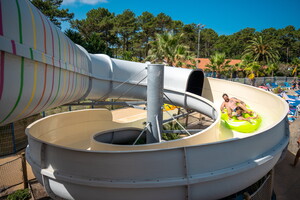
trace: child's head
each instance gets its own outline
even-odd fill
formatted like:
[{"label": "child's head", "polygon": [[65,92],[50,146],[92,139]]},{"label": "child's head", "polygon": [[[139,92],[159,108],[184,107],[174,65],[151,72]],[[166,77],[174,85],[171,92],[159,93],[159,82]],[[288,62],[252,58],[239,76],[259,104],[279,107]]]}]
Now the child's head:
[{"label": "child's head", "polygon": [[243,113],[243,109],[242,108],[238,106],[237,108],[236,106],[236,113],[238,114],[242,114]]}]

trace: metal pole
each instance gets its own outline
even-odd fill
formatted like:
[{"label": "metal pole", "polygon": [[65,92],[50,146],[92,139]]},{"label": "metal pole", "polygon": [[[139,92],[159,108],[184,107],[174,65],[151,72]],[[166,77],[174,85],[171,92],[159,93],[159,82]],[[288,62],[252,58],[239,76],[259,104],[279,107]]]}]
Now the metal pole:
[{"label": "metal pole", "polygon": [[27,169],[25,155],[24,151],[23,153],[21,153],[22,170],[23,180],[23,185],[24,189],[28,188],[28,182]]},{"label": "metal pole", "polygon": [[201,28],[199,25],[198,36],[198,45],[197,54],[197,58],[199,58],[200,54],[200,34]]},{"label": "metal pole", "polygon": [[163,110],[162,112],[163,100],[163,85],[164,69],[164,65],[160,64],[149,64],[147,68],[148,75],[147,80],[147,120],[150,125],[149,125],[147,133],[146,142],[148,143],[152,143],[159,142],[160,140],[160,132],[162,129],[162,118]]},{"label": "metal pole", "polygon": [[201,30],[206,26],[201,24],[200,24],[196,25],[199,27],[198,34],[198,45],[197,54],[197,58],[201,57],[200,56],[200,34]]},{"label": "metal pole", "polygon": [[13,153],[16,153],[17,151],[15,137],[15,132],[14,123],[11,123],[11,127],[12,137],[13,149]]},{"label": "metal pole", "polygon": [[[111,106],[111,110],[114,110],[113,103]],[[112,99],[109,101],[114,102],[114,100]]]},{"label": "metal pole", "polygon": [[150,124],[149,122],[148,122],[143,130],[134,142],[133,145],[135,145],[143,134]]}]

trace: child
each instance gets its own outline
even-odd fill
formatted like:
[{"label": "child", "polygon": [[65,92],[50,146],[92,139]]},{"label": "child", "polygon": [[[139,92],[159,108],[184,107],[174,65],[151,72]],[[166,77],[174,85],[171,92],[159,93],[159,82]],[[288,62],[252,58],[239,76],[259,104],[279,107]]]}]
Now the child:
[{"label": "child", "polygon": [[236,115],[234,116],[236,116],[238,120],[245,120],[250,122],[251,119],[255,119],[259,116],[251,117],[245,117],[247,118],[243,117],[243,113],[246,113],[242,108],[238,106],[235,110],[236,110]]}]

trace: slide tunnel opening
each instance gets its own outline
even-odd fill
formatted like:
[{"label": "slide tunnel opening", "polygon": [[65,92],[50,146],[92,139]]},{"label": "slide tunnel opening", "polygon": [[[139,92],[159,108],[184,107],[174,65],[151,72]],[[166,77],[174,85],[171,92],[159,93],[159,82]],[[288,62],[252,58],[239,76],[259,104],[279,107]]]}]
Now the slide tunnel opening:
[{"label": "slide tunnel opening", "polygon": [[[105,144],[122,145],[132,145],[142,132],[142,129],[134,128],[132,128],[128,127],[130,128],[115,129],[103,132],[98,133],[93,137],[96,142],[107,143]],[[141,144],[141,143],[145,144],[146,140],[146,134],[142,134],[137,144]]]},{"label": "slide tunnel opening", "polygon": [[202,70],[193,70],[190,75],[188,79],[188,81],[186,91],[200,96],[202,95],[203,86],[204,82],[204,74]]}]

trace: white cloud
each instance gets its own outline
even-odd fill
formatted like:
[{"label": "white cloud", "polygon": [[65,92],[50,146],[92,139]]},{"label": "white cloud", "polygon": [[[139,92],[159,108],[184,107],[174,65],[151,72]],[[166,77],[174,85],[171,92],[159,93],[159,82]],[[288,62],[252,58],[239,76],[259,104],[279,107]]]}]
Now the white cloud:
[{"label": "white cloud", "polygon": [[63,3],[64,5],[68,5],[77,3],[84,4],[94,5],[100,3],[108,3],[108,0],[64,0]]}]

